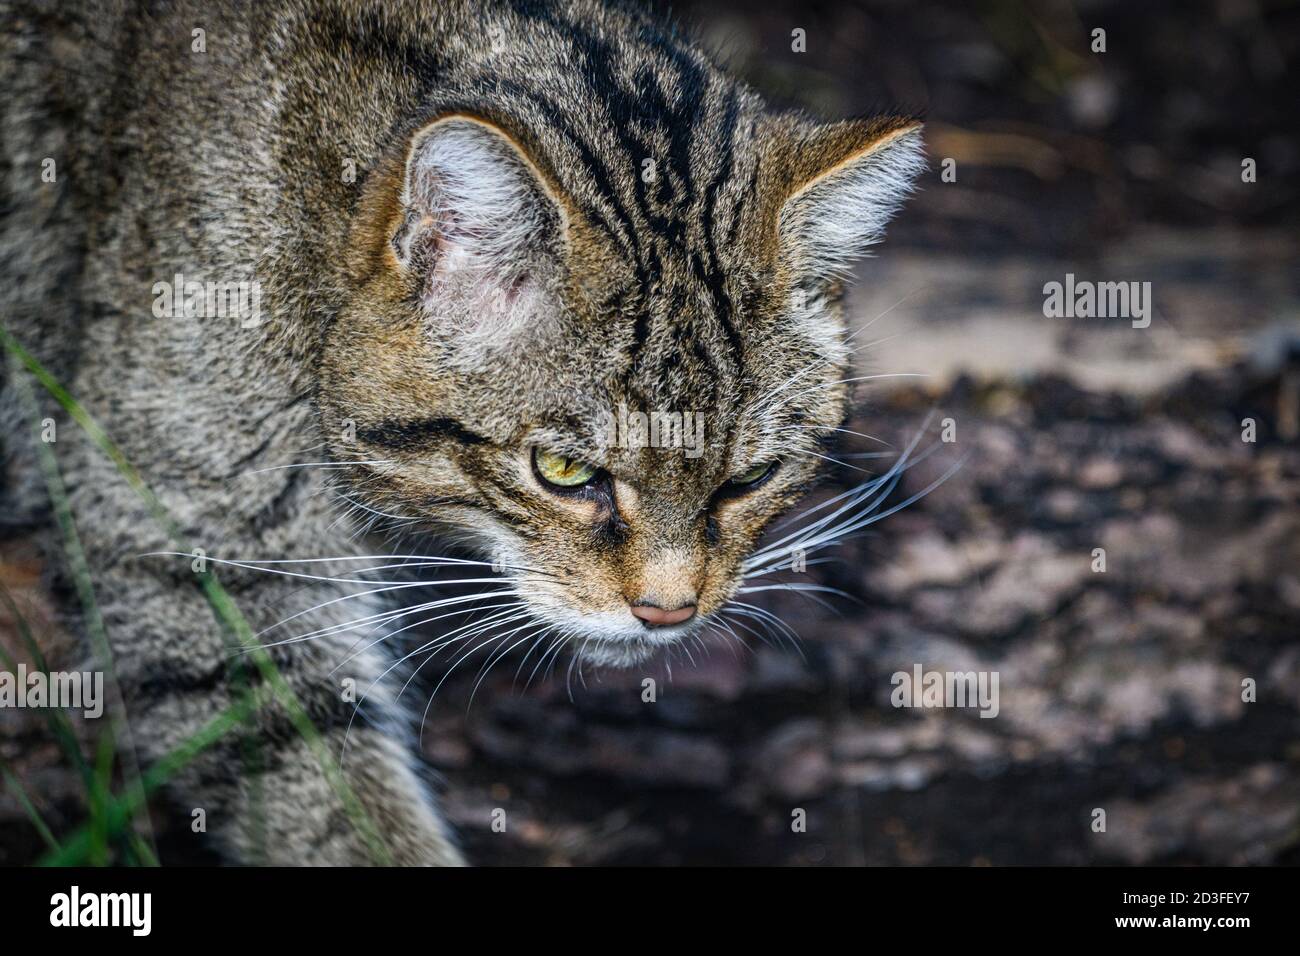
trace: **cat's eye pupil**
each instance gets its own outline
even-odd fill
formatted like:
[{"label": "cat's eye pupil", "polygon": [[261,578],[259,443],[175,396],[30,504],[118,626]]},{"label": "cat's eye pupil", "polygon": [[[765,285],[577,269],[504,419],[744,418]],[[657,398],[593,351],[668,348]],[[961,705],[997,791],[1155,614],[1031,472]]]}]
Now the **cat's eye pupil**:
[{"label": "cat's eye pupil", "polygon": [[566,489],[575,489],[589,483],[597,475],[597,469],[589,464],[565,455],[550,452],[535,448],[533,455],[534,468],[537,474],[545,484]]}]

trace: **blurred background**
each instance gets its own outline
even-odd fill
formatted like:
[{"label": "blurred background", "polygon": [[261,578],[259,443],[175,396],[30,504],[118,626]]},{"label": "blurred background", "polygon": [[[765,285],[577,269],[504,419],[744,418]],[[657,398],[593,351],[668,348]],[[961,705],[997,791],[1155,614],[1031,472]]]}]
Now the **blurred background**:
[{"label": "blurred background", "polygon": [[[962,466],[922,498],[828,554],[838,560],[772,579],[834,586],[852,599],[768,590],[752,597],[797,632],[801,648],[712,644],[709,654],[621,673],[556,673],[524,689],[511,665],[495,669],[469,703],[477,672],[454,673],[430,712],[423,748],[445,781],[445,807],[475,864],[1226,864],[1300,862],[1300,197],[1296,100],[1300,7],[1282,2],[784,2],[674,3],[673,12],[772,101],[834,118],[888,111],[923,112],[932,167],[849,297],[862,371],[924,375],[862,383],[849,427],[884,442],[847,436],[821,499],[886,470],[915,437],[930,456],[907,472],[888,504],[900,503]],[[1043,286],[1070,273],[1085,280],[1150,282],[1155,308],[1148,329],[1117,319],[1044,318]],[[1001,711],[894,709],[890,676],[919,664],[927,670],[998,671]],[[35,730],[8,743],[56,816],[79,788]],[[12,863],[41,849],[20,808],[0,797],[0,852]],[[162,835],[163,863],[204,861],[184,831]],[[16,558],[3,565],[10,588],[34,587],[36,571]],[[492,831],[493,808],[507,809],[507,832]],[[644,678],[657,680],[657,701],[642,702]],[[956,442],[940,442],[942,419],[953,420]],[[792,51],[792,30],[805,30],[806,52]],[[1255,442],[1242,441],[1244,418],[1256,421]],[[1106,572],[1093,571],[1095,548],[1106,550]],[[1105,52],[1093,52],[1093,30],[1105,30]],[[1106,832],[1094,831],[1094,809],[1106,810]],[[1242,701],[1245,678],[1256,682],[1256,700]]]}]

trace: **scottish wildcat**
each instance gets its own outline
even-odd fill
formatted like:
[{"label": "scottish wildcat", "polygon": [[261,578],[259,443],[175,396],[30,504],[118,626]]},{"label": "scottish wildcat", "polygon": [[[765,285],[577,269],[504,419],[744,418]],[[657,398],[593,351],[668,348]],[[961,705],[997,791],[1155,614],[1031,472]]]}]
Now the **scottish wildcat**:
[{"label": "scottish wildcat", "polygon": [[[499,621],[603,664],[631,664],[708,626],[739,587],[745,561],[768,523],[797,500],[817,473],[819,447],[844,416],[847,352],[839,305],[846,267],[877,239],[922,166],[918,123],[894,117],[826,124],[774,111],[654,16],[589,0],[514,2],[295,0],[271,4],[206,2],[149,4],[4,3],[2,319],[111,433],[194,542],[215,559],[304,559],[367,554],[352,532],[379,515],[419,532],[451,531],[498,568]],[[157,759],[230,704],[230,648],[184,561],[142,556],[171,547],[111,464],[69,423],[56,443],[144,761]],[[359,641],[350,625],[369,612],[262,566],[223,565],[218,575],[258,631],[317,605],[293,623],[315,639],[273,645],[273,658],[335,753],[348,741],[347,779],[396,863],[450,864],[460,860],[420,777],[390,671],[393,648]],[[232,861],[363,863],[371,857],[314,758],[278,708],[258,714],[259,771],[241,772],[239,733],[207,751],[174,782],[181,805],[205,808],[213,844]],[[6,516],[38,515],[41,495],[18,403],[8,396]],[[608,425],[613,410],[698,416],[704,439],[693,456],[662,441],[622,440]],[[255,288],[257,297],[214,312],[209,283]],[[344,676],[369,689],[363,722],[339,690]],[[254,788],[266,805],[253,834]]]}]

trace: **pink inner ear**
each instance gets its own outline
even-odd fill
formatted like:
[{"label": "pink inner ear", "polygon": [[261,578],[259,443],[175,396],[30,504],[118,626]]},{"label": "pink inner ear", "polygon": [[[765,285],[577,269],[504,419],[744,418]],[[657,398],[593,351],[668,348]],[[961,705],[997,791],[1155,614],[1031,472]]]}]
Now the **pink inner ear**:
[{"label": "pink inner ear", "polygon": [[558,216],[547,212],[545,191],[523,159],[502,136],[471,122],[454,120],[434,130],[418,144],[408,166],[408,178],[402,198],[406,208],[405,218],[392,241],[402,269],[419,282],[422,307],[444,327],[473,336],[505,340],[533,325],[545,312],[546,284],[537,274],[552,262],[547,242]]},{"label": "pink inner ear", "polygon": [[483,269],[474,262],[470,243],[457,241],[454,226],[450,228],[428,213],[418,215],[410,212],[401,228],[393,235],[392,244],[396,255],[405,268],[422,274],[426,294],[455,280],[457,275],[476,269],[480,274],[472,277],[471,281],[480,284],[487,282],[488,278]]},{"label": "pink inner ear", "polygon": [[526,273],[521,273],[513,278],[507,285],[504,291],[507,304],[514,305],[523,295],[526,290],[531,284],[532,277]]},{"label": "pink inner ear", "polygon": [[526,322],[536,311],[535,298],[539,288],[532,274],[526,271],[502,270],[475,257],[472,246],[463,245],[454,235],[441,234],[432,226],[423,240],[427,265],[423,274],[422,298],[426,308],[432,313],[449,307],[456,312],[467,333],[498,331],[503,332],[520,322]]}]

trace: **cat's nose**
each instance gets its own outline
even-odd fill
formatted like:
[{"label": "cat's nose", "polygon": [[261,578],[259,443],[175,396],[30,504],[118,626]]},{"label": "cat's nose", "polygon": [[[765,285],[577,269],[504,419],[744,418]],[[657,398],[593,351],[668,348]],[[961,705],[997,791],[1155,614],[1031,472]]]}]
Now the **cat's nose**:
[{"label": "cat's nose", "polygon": [[696,614],[696,607],[694,603],[685,604],[674,609],[666,609],[648,601],[642,600],[631,604],[631,612],[648,626],[653,627],[676,625],[690,620]]}]

